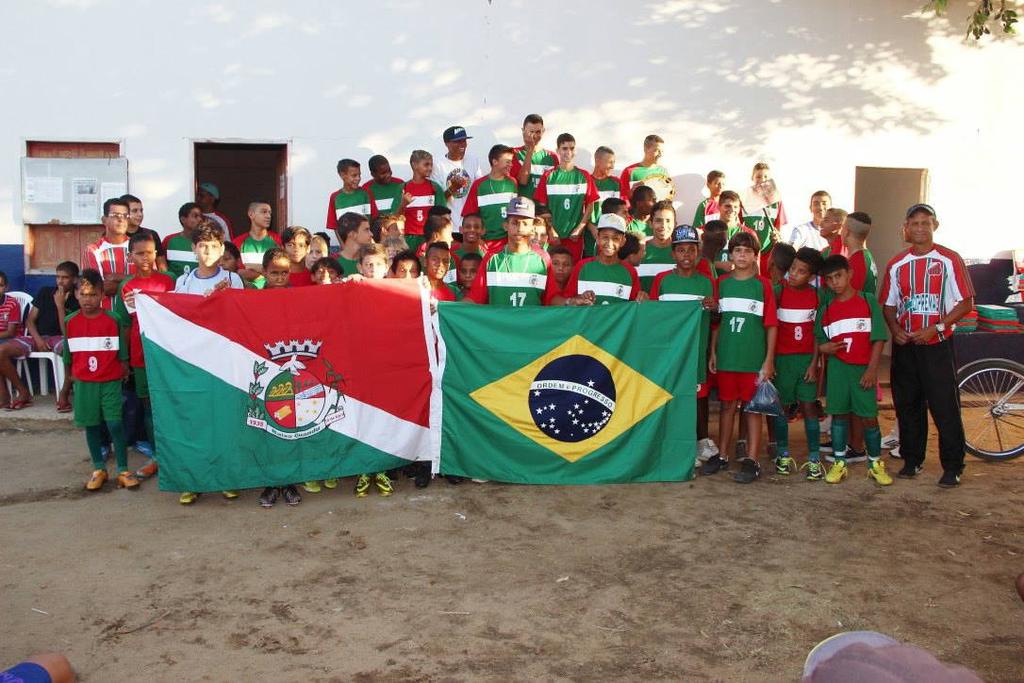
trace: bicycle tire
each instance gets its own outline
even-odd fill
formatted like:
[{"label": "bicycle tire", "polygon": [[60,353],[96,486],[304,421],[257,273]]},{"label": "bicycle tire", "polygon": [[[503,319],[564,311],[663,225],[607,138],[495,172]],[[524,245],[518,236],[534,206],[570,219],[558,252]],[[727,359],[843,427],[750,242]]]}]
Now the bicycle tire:
[{"label": "bicycle tire", "polygon": [[[957,384],[965,433],[966,449],[971,454],[984,460],[999,461],[1011,460],[1024,454],[1024,365],[1007,359],[981,359],[965,365],[957,371]],[[1006,407],[1012,403],[1012,410]]]}]

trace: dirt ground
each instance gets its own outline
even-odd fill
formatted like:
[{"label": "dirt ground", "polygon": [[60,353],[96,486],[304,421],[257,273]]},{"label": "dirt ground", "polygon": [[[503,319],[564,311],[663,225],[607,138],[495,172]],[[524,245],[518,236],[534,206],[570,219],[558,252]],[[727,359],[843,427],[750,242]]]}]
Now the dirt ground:
[{"label": "dirt ground", "polygon": [[594,680],[797,681],[806,653],[821,639],[843,630],[876,629],[977,670],[987,681],[1019,681],[1024,660],[1024,607],[1013,592],[1013,577],[1024,570],[1024,461],[990,465],[970,457],[962,488],[940,490],[934,449],[922,475],[883,490],[865,478],[862,464],[839,486],[771,475],[745,488],[722,475],[680,484],[560,487],[435,482],[422,492],[403,479],[393,497],[355,500],[348,479],[339,490],[306,496],[300,507],[261,510],[253,490],[230,502],[209,493],[187,508],[149,482],[136,492],[112,490],[88,495],[80,489],[89,468],[83,436],[65,423],[7,419],[1,422],[0,585],[3,617],[0,662],[13,662],[36,650],[66,652],[83,681],[459,681]]}]

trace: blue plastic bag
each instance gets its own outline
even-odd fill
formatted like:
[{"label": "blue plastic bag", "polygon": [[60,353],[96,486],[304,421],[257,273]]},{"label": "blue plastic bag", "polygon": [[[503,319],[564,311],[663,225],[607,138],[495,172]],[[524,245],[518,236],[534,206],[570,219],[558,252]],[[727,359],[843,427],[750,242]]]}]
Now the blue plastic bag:
[{"label": "blue plastic bag", "polygon": [[784,409],[778,391],[770,381],[766,379],[762,379],[757,386],[753,398],[746,404],[745,409],[746,412],[778,417],[784,415]]}]

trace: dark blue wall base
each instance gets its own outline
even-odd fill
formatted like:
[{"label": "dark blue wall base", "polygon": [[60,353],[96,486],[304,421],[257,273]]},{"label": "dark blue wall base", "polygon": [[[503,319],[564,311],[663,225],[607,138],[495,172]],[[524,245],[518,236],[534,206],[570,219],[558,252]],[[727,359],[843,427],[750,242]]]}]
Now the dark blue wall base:
[{"label": "dark blue wall base", "polygon": [[8,276],[9,284],[9,289],[15,291],[24,291],[25,284],[24,271],[24,246],[19,244],[17,245],[0,245],[0,271],[3,271]]}]

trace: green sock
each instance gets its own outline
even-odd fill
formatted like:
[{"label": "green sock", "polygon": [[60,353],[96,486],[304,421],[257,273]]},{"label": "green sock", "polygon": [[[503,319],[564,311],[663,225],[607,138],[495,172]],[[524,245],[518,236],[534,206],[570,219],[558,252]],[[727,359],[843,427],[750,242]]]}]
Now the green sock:
[{"label": "green sock", "polygon": [[849,424],[847,419],[833,416],[831,428],[832,446],[835,459],[845,461],[847,446]]},{"label": "green sock", "polygon": [[775,441],[780,454],[788,452],[788,438],[789,434],[788,425],[788,421],[785,415],[774,416]]},{"label": "green sock", "polygon": [[86,440],[94,470],[106,469],[105,461],[102,455],[102,448],[103,444],[102,429],[100,425],[85,427]]},{"label": "green sock", "polygon": [[864,430],[864,437],[866,450],[868,455],[871,460],[878,460],[881,456],[881,432],[878,426],[866,427]]},{"label": "green sock", "polygon": [[148,401],[144,401],[142,408],[145,432],[154,452],[154,460],[156,457],[156,445],[154,433],[154,427],[152,414],[152,410]]},{"label": "green sock", "polygon": [[819,421],[815,418],[804,418],[804,422],[809,454],[808,459],[812,462],[818,462],[820,458],[820,441],[821,437]]},{"label": "green sock", "polygon": [[118,421],[111,421],[105,422],[110,433],[118,470],[119,473],[128,469],[125,439],[123,429],[122,423],[119,419]]}]

